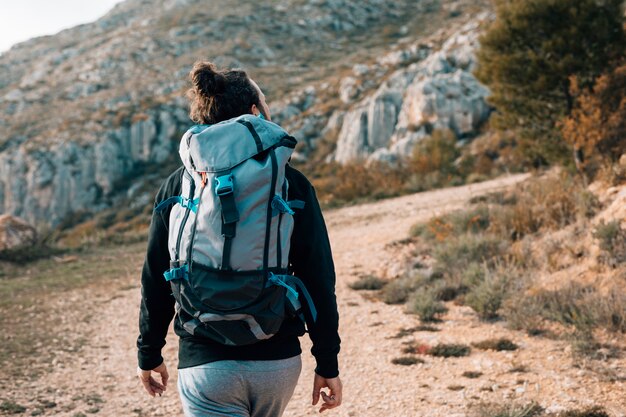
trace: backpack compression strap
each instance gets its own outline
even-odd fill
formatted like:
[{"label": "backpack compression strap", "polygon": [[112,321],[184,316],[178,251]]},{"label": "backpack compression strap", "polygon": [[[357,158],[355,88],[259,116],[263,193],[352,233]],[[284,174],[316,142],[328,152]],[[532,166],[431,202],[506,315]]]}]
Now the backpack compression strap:
[{"label": "backpack compression strap", "polygon": [[222,225],[221,232],[224,239],[224,247],[222,257],[221,269],[230,269],[230,256],[233,238],[236,236],[236,224],[239,220],[239,216],[234,197],[234,186],[232,174],[229,172],[215,178],[216,185],[215,192],[219,199],[222,207]]},{"label": "backpack compression strap", "polygon": [[303,282],[298,278],[292,275],[282,274],[274,274],[270,272],[268,279],[267,285],[274,285],[281,286],[286,288],[286,295],[289,300],[302,321],[306,323],[302,314],[300,302],[298,300],[298,289],[304,298],[313,323],[315,323],[317,319],[317,311],[311,296],[310,295]]}]

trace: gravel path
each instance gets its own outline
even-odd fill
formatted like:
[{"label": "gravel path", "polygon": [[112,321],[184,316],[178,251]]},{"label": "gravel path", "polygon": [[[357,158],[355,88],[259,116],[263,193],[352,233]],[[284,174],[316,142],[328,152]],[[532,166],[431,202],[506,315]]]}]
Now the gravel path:
[{"label": "gravel path", "polygon": [[[464,206],[471,197],[515,185],[527,176],[515,175],[481,183],[411,195],[374,203],[328,211],[325,216],[335,257],[342,350],[340,354],[340,369],[344,387],[344,405],[324,415],[361,417],[464,416],[469,404],[481,401],[500,402],[518,399],[526,401],[535,400],[554,411],[592,403],[603,405],[617,417],[626,414],[626,395],[624,378],[608,382],[584,369],[573,367],[565,343],[526,336],[506,329],[501,323],[489,324],[480,322],[469,308],[450,305],[439,332],[420,332],[401,338],[391,338],[401,329],[417,325],[417,317],[404,314],[402,306],[391,306],[369,300],[346,286],[361,274],[376,270],[394,254],[384,246],[405,236],[413,223]],[[112,295],[109,289],[87,288],[73,292],[72,297],[93,299],[97,310],[88,323],[77,323],[73,330],[87,339],[77,360],[72,352],[57,354],[53,370],[44,379],[36,378],[30,383],[8,392],[19,404],[54,402],[56,406],[40,407],[40,415],[83,417],[87,415],[112,416],[182,416],[173,376],[171,387],[163,397],[153,399],[143,395],[135,376],[135,345],[139,295],[137,264],[122,281]],[[400,356],[403,343],[415,339],[431,344],[442,342],[468,343],[499,336],[509,337],[522,347],[516,352],[472,352],[470,357],[451,359],[424,358],[426,363],[412,366],[392,365],[391,359]],[[303,351],[303,371],[285,417],[317,416],[317,408],[310,405],[314,363],[309,353],[310,343],[306,337],[302,339]],[[170,333],[164,355],[171,372],[175,375],[177,342],[175,334]],[[462,378],[461,374],[468,370],[483,372],[479,379]],[[625,368],[624,360],[616,360],[608,365],[616,372]],[[515,367],[526,372],[510,372]]]}]

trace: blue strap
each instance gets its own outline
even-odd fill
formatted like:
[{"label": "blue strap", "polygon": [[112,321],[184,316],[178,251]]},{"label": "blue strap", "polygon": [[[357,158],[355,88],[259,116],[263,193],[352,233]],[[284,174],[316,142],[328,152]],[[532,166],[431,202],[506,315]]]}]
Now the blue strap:
[{"label": "blue strap", "polygon": [[271,272],[268,279],[268,283],[284,287],[287,290],[286,295],[288,299],[291,303],[293,307],[296,312],[301,309],[301,305],[298,299],[299,294],[293,287],[289,285],[278,276],[272,273]]},{"label": "blue strap", "polygon": [[282,197],[278,195],[274,195],[271,203],[272,211],[272,216],[276,216],[280,213],[287,213],[293,216],[295,213],[288,204]]},{"label": "blue strap", "polygon": [[289,290],[293,291],[297,299],[298,293],[294,288],[298,289],[305,299],[314,324],[317,318],[317,311],[315,307],[314,303],[310,295],[303,282],[298,278],[292,275],[277,275],[270,273],[269,281],[273,284],[283,286],[288,289],[288,298],[289,296]]},{"label": "blue strap", "polygon": [[287,202],[287,203],[291,209],[303,209],[305,206],[305,202],[302,200],[291,200]]},{"label": "blue strap", "polygon": [[164,272],[164,276],[166,281],[170,281],[176,279],[183,279],[187,280],[188,278],[188,266],[189,265],[185,264],[183,266],[175,268],[172,268]]},{"label": "blue strap", "polygon": [[172,196],[161,202],[155,207],[155,211],[159,212],[163,211],[169,206],[177,203],[184,207],[187,207],[196,214],[198,203],[199,203],[199,199],[190,200],[189,198],[182,196]]}]

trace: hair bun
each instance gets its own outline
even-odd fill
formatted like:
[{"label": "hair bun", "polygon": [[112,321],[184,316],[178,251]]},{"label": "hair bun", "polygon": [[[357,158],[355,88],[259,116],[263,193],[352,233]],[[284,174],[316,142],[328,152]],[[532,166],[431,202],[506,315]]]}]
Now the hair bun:
[{"label": "hair bun", "polygon": [[210,62],[197,62],[191,71],[190,76],[192,82],[198,93],[208,98],[218,95],[224,92],[225,86],[225,76],[216,70],[216,66]]}]

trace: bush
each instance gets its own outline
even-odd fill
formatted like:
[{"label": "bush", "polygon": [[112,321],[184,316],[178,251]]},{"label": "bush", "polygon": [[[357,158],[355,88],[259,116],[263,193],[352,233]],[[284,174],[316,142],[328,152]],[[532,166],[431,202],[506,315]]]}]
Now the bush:
[{"label": "bush", "polygon": [[386,281],[372,275],[363,275],[358,280],[350,284],[349,283],[349,287],[354,290],[380,290],[386,285]]},{"label": "bush", "polygon": [[418,288],[411,296],[408,303],[408,312],[413,313],[418,315],[422,321],[427,322],[437,321],[439,316],[447,312],[448,310],[443,304],[442,302],[437,299],[436,291],[431,288]]},{"label": "bush", "polygon": [[577,166],[580,170],[593,177],[600,165],[616,163],[622,154],[626,153],[626,117],[626,65],[623,65],[597,79],[592,91],[581,89],[576,78],[572,81],[571,95],[577,98],[575,107],[571,115],[565,119],[561,126],[562,134],[566,142],[575,149]]},{"label": "bush", "polygon": [[583,183],[566,173],[557,176],[533,180],[523,183],[516,193],[516,202],[511,205],[496,207],[491,211],[489,231],[504,238],[517,240],[524,236],[545,230],[558,230],[579,220],[588,219],[594,215],[599,205],[596,198],[585,188]]},{"label": "bush", "polygon": [[478,235],[464,234],[452,239],[447,240],[434,247],[433,254],[435,261],[435,268],[446,272],[447,275],[460,275],[471,264],[478,262],[493,262],[494,258],[503,255],[507,248],[507,243],[496,237],[489,235]]},{"label": "bush", "polygon": [[430,241],[442,241],[455,236],[466,233],[478,233],[486,230],[489,225],[489,208],[485,205],[481,205],[477,207],[469,210],[458,210],[445,215],[433,218],[425,223],[419,223],[413,226],[410,230],[410,235],[414,237],[420,237]]},{"label": "bush", "polygon": [[362,162],[355,162],[342,165],[337,163],[323,164],[314,168],[311,178],[319,197],[320,202],[327,207],[333,207],[375,199],[397,196],[404,192],[404,186],[409,174],[406,169],[401,163],[396,166],[381,162],[366,164]]},{"label": "bush", "polygon": [[381,299],[387,304],[401,304],[405,303],[411,293],[421,286],[426,284],[429,281],[428,278],[420,274],[413,274],[398,278],[387,283],[381,292]]},{"label": "bush", "polygon": [[543,411],[543,408],[534,402],[532,403],[523,405],[513,404],[504,405],[502,404],[482,404],[478,405],[471,415],[473,417],[533,417],[540,416]]},{"label": "bush", "polygon": [[607,223],[602,222],[596,227],[593,236],[600,241],[600,248],[604,251],[604,255],[600,258],[603,262],[613,266],[626,262],[626,229],[622,229],[620,225],[620,220],[614,220]]},{"label": "bush", "polygon": [[557,417],[611,417],[602,407],[596,406],[580,410],[570,410],[559,413]]},{"label": "bush", "polygon": [[599,325],[607,330],[625,333],[626,329],[626,295],[619,289],[613,289],[603,294],[599,293],[594,287],[572,283],[567,287],[551,291],[543,290],[507,301],[503,309],[503,315],[512,327],[519,329],[534,330],[538,329],[542,320],[548,320],[560,323],[567,326],[572,326],[579,331],[587,331]]},{"label": "bush", "polygon": [[498,312],[507,296],[509,289],[509,282],[513,279],[520,279],[511,272],[505,272],[501,266],[496,270],[486,270],[486,274],[481,282],[477,285],[471,288],[465,298],[464,303],[476,311],[480,318],[484,320],[490,320],[498,317]]},{"label": "bush", "polygon": [[0,411],[1,411],[7,414],[20,414],[26,412],[27,408],[10,400],[3,400],[0,404]]},{"label": "bush", "polygon": [[67,250],[50,244],[45,240],[40,240],[31,245],[26,245],[0,251],[0,261],[5,261],[17,264],[24,264],[35,261],[39,259],[48,258],[66,253]]},{"label": "bush", "polygon": [[567,160],[569,153],[557,125],[558,121],[571,113],[574,99],[569,89],[570,77],[575,75],[586,89],[591,86],[595,78],[604,73],[608,65],[623,55],[626,42],[624,38],[622,0],[610,0],[600,3],[594,0],[521,0],[515,1],[497,0],[496,5],[496,20],[481,37],[476,75],[491,91],[489,101],[497,110],[489,123],[501,130],[516,130],[519,134],[520,148],[527,160],[535,166]]},{"label": "bush", "polygon": [[496,339],[489,339],[476,343],[472,343],[472,346],[482,350],[508,351],[512,351],[516,350],[520,347],[510,340],[505,338],[500,338]]},{"label": "bush", "polygon": [[412,365],[420,363],[424,363],[424,360],[420,358],[413,356],[402,356],[404,357],[393,358],[391,361],[392,364],[409,366]]},{"label": "bush", "polygon": [[416,143],[409,164],[409,168],[413,173],[421,176],[436,173],[438,178],[443,182],[447,182],[451,176],[458,175],[458,172],[454,163],[460,155],[460,149],[458,148],[456,135],[451,130],[436,130],[429,136],[422,139]]},{"label": "bush", "polygon": [[464,372],[463,372],[462,376],[470,379],[474,379],[478,378],[483,375],[483,373],[478,371],[466,371]]},{"label": "bush", "polygon": [[461,344],[438,344],[430,349],[428,353],[433,356],[440,357],[462,357],[467,356],[471,353],[471,349],[469,346]]}]

